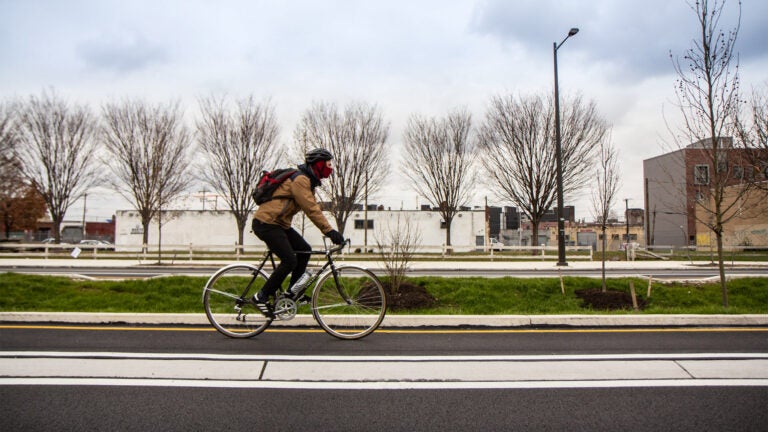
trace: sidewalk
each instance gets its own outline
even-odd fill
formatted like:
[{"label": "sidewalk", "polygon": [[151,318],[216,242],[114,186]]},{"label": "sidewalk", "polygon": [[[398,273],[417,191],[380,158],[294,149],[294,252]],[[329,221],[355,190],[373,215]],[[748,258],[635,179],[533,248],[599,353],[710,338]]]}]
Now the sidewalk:
[{"label": "sidewalk", "polygon": [[[488,259],[483,261],[466,261],[448,258],[425,261],[413,261],[408,266],[414,270],[444,270],[448,271],[465,270],[559,270],[566,275],[569,271],[600,270],[602,263],[598,261],[574,260],[568,261],[567,266],[558,266],[554,259],[533,261]],[[63,267],[67,268],[88,267],[152,267],[157,265],[157,260],[150,258],[145,260],[133,259],[94,259],[81,256],[77,259],[71,258],[0,258],[0,267]],[[624,261],[607,261],[605,269],[632,270],[639,272],[651,270],[697,268],[717,268],[716,264],[702,261]],[[191,261],[183,259],[172,260],[163,258],[163,266],[190,267],[218,267],[237,262],[232,260],[199,260]],[[373,269],[384,268],[384,264],[376,260],[361,261],[336,257],[337,264],[351,264]],[[768,270],[768,262],[726,262],[726,268],[758,268]],[[310,266],[325,260],[316,258],[310,261]],[[238,262],[248,263],[253,261],[242,260]]]}]

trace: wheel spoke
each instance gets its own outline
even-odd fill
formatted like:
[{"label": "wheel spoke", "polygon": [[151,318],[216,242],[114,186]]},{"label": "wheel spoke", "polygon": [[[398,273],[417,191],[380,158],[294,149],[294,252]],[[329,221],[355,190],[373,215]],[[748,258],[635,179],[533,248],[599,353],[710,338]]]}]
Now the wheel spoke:
[{"label": "wheel spoke", "polygon": [[254,336],[265,330],[271,323],[271,319],[265,317],[247,298],[259,290],[266,280],[266,275],[257,271],[253,266],[246,264],[235,264],[223,268],[211,277],[204,288],[203,301],[206,315],[213,326],[220,332],[231,337],[241,338]]},{"label": "wheel spoke", "polygon": [[337,270],[337,279],[330,273],[322,277],[317,283],[314,290],[312,300],[312,308],[313,314],[318,322],[329,334],[342,339],[359,339],[373,332],[380,324],[386,312],[386,299],[383,287],[374,274],[367,270],[354,266],[339,266]]}]

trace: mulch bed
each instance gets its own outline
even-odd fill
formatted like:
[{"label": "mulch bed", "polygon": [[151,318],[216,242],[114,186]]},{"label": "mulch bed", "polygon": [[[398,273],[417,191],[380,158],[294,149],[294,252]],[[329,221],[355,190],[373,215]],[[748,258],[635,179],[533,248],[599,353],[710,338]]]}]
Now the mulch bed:
[{"label": "mulch bed", "polygon": [[425,287],[407,282],[402,282],[397,294],[392,294],[390,283],[385,283],[384,287],[388,294],[389,307],[394,310],[398,310],[426,308],[433,306],[438,300],[428,292]]},{"label": "mulch bed", "polygon": [[[432,307],[438,300],[428,292],[425,287],[407,282],[403,282],[400,287],[397,293],[392,294],[390,285],[385,282],[384,287],[388,294],[388,299],[389,307],[395,310],[402,310],[426,308]],[[599,310],[612,310],[633,309],[632,299],[630,294],[622,291],[608,290],[603,293],[600,288],[591,288],[589,289],[581,289],[575,291],[575,295],[581,299],[583,307]],[[643,309],[647,302],[641,298],[637,298],[638,308]]]}]

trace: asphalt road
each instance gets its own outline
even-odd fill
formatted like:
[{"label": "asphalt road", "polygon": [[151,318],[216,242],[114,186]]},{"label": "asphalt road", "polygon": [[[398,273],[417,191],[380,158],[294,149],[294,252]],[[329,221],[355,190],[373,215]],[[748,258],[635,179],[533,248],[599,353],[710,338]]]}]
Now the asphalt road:
[{"label": "asphalt road", "polygon": [[753,330],[692,328],[664,329],[527,329],[519,330],[445,329],[380,330],[368,337],[358,341],[337,340],[318,329],[269,329],[263,334],[250,339],[238,340],[227,338],[209,327],[79,326],[32,326],[18,324],[0,327],[0,345],[2,351],[67,351],[238,354],[249,355],[317,355],[340,356],[400,355],[421,356],[604,354],[729,353],[768,353],[768,327]]},{"label": "asphalt road", "polygon": [[[532,380],[513,383],[471,383],[467,387],[451,380],[428,382],[384,382],[372,387],[350,383],[342,389],[316,382],[298,382],[281,389],[278,382],[263,388],[240,388],[245,382],[229,381],[225,384],[204,380],[192,385],[159,376],[137,381],[120,382],[72,380],[57,384],[41,370],[42,381],[24,380],[11,384],[0,378],[0,430],[8,430],[261,430],[443,430],[740,430],[765,430],[768,423],[768,385],[734,384],[730,381],[706,380],[691,384],[678,381],[580,381],[575,385],[546,386]],[[622,363],[629,373],[650,363],[632,358],[680,357],[669,362],[685,366],[688,356],[720,357],[722,362],[731,364],[746,355],[764,357],[768,352],[768,329],[603,329],[581,330],[439,330],[381,331],[361,341],[341,341],[314,330],[271,330],[250,340],[232,340],[206,328],[86,327],[38,327],[7,325],[0,328],[0,353],[48,353],[55,358],[72,354],[85,369],[99,354],[124,353],[117,357],[203,355],[214,356],[203,361],[210,367],[243,367],[242,375],[262,367],[258,361],[233,361],[238,355],[258,358],[285,357],[297,367],[305,367],[304,358],[335,358],[347,363],[364,357],[384,360],[393,356],[418,362],[419,356],[462,359],[486,356],[525,356],[535,359],[586,355],[581,362],[556,360],[553,369],[578,369],[579,365],[616,363],[606,358],[628,356]],[[435,367],[461,368],[462,362],[431,362]],[[15,359],[4,356],[4,361],[22,364],[33,359]],[[520,360],[507,368],[524,367]],[[118,357],[99,360],[118,363]],[[7,376],[12,373],[0,368],[0,375]]]}]

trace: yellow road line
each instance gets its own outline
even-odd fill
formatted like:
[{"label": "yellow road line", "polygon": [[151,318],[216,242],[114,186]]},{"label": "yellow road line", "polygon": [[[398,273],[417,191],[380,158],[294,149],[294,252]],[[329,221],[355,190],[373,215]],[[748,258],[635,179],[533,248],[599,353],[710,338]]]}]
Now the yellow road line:
[{"label": "yellow road line", "polygon": [[[651,333],[676,332],[768,332],[768,327],[716,327],[708,328],[704,327],[690,328],[680,327],[682,328],[648,328],[562,329],[379,329],[375,333],[402,334],[504,334],[527,333]],[[189,332],[206,332],[217,331],[213,328],[205,327],[186,328],[182,327],[147,327],[133,326],[129,327],[121,326],[82,326],[60,325],[23,325],[0,325],[0,329],[27,329],[60,330],[114,331],[166,331]],[[323,333],[323,329],[270,328],[265,332],[284,333]]]}]

